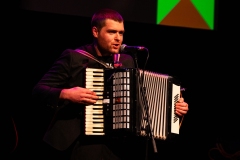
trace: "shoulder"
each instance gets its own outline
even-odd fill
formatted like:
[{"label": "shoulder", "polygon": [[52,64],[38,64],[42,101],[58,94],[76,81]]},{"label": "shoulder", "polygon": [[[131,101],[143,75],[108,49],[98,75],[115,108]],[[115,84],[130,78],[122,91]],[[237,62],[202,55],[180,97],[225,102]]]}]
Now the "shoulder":
[{"label": "shoulder", "polygon": [[82,50],[91,54],[95,54],[95,52],[96,52],[93,44],[88,44],[84,45],[80,47],[79,47],[75,49]]},{"label": "shoulder", "polygon": [[66,49],[62,52],[61,57],[77,57],[82,55],[74,49]]},{"label": "shoulder", "polygon": [[95,51],[93,45],[91,44],[86,44],[88,45],[84,45],[74,49],[66,49],[62,52],[62,56],[68,56],[72,57],[70,56],[82,57],[83,55],[82,56],[81,51],[86,52],[90,54],[94,54]]},{"label": "shoulder", "polygon": [[79,52],[78,52],[74,49],[65,49],[60,56],[57,61],[57,62],[62,63],[66,63],[73,64],[82,63],[80,62],[87,60],[85,59],[89,59],[88,58]]}]

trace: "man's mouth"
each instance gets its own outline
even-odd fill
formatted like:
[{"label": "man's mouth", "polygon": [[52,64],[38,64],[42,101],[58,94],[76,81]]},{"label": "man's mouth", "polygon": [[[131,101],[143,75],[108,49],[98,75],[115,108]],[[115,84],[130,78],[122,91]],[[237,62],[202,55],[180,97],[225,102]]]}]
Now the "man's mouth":
[{"label": "man's mouth", "polygon": [[119,49],[120,44],[114,44],[113,47],[115,49]]}]

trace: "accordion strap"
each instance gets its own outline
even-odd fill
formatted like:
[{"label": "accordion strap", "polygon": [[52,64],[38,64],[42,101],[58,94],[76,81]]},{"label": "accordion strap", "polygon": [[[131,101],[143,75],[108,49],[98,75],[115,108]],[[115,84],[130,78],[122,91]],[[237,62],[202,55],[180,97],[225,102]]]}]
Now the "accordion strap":
[{"label": "accordion strap", "polygon": [[81,54],[97,62],[101,64],[106,68],[112,69],[114,68],[110,66],[103,62],[99,60],[91,54],[83,50],[77,49],[74,50]]}]

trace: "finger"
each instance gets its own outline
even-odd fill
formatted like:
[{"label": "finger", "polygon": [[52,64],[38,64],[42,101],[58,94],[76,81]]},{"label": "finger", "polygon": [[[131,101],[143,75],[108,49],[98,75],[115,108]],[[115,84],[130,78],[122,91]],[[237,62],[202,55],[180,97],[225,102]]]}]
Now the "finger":
[{"label": "finger", "polygon": [[185,102],[178,102],[174,105],[178,106],[187,107],[188,109],[188,104]]},{"label": "finger", "polygon": [[88,89],[87,90],[86,88],[84,93],[92,95],[96,95],[96,93],[95,92]]},{"label": "finger", "polygon": [[83,98],[81,101],[81,103],[87,104],[88,105],[94,104],[98,101],[96,100],[87,98]]},{"label": "finger", "polygon": [[181,112],[179,113],[184,113],[184,115],[187,111],[187,110],[180,108],[177,109],[176,107],[176,111]]},{"label": "finger", "polygon": [[84,93],[90,94],[94,94],[96,93],[92,90],[88,88],[81,88],[81,92]]},{"label": "finger", "polygon": [[184,98],[180,97],[182,98],[179,98],[178,102],[180,103],[184,102]]},{"label": "finger", "polygon": [[94,94],[91,98],[91,99],[96,100],[100,99],[99,98],[98,96],[94,96]]},{"label": "finger", "polygon": [[189,105],[187,103],[183,102],[179,102],[177,103],[176,104],[176,105],[183,106],[183,107],[187,107]]},{"label": "finger", "polygon": [[96,96],[97,94],[93,91],[89,94],[94,95]]},{"label": "finger", "polygon": [[185,105],[176,105],[176,110],[188,111],[188,107]]},{"label": "finger", "polygon": [[184,115],[180,112],[176,110],[175,113],[177,115],[181,117],[182,116]]},{"label": "finger", "polygon": [[176,108],[176,114],[180,115],[184,115],[188,112],[185,110],[177,110]]},{"label": "finger", "polygon": [[86,93],[85,98],[87,98],[92,100],[96,100],[100,98],[96,95],[88,94],[87,94]]}]

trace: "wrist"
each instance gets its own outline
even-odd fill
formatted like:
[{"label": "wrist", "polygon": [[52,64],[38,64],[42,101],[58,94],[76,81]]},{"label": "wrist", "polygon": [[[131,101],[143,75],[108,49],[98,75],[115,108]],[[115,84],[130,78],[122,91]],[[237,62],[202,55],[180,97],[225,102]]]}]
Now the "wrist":
[{"label": "wrist", "polygon": [[69,89],[62,89],[60,93],[60,94],[59,98],[62,99],[68,99],[68,93]]}]

